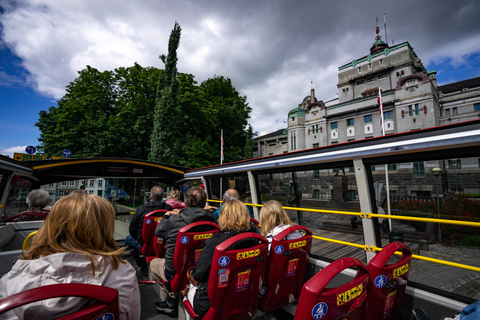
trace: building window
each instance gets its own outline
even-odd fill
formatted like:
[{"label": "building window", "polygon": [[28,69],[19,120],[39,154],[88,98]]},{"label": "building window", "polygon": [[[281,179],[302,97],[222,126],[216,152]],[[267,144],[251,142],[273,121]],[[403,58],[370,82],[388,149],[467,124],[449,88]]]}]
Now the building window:
[{"label": "building window", "polygon": [[348,172],[350,173],[354,173],[354,167],[348,167]]},{"label": "building window", "polygon": [[425,177],[425,169],[424,162],[422,161],[420,162],[413,162],[413,171],[414,177]]},{"label": "building window", "polygon": [[445,114],[446,116],[450,116],[450,109],[445,109]]},{"label": "building window", "polygon": [[458,113],[457,107],[453,107],[452,109],[452,113],[453,115],[457,115]]},{"label": "building window", "polygon": [[318,170],[313,170],[313,179],[318,180],[320,177],[320,171]]},{"label": "building window", "polygon": [[372,172],[375,171],[375,167],[376,169],[375,165],[371,165],[370,168]]},{"label": "building window", "polygon": [[67,181],[62,181],[61,184],[61,186],[67,186]]},{"label": "building window", "polygon": [[368,65],[368,70],[372,70],[372,65],[370,62]]},{"label": "building window", "polygon": [[102,187],[103,185],[103,180],[98,180],[98,187]]},{"label": "building window", "polygon": [[92,180],[90,180],[89,186],[92,187],[94,187],[95,180],[94,182],[93,178]]},{"label": "building window", "polygon": [[347,119],[347,126],[353,126],[354,124],[354,118],[349,118],[351,119]]},{"label": "building window", "polygon": [[64,195],[64,191],[62,190],[58,192],[58,196],[61,197],[65,196]]},{"label": "building window", "polygon": [[337,144],[338,144],[338,141],[332,141],[331,145],[332,143],[332,145]]},{"label": "building window", "polygon": [[314,143],[313,146],[313,148],[318,148],[319,147],[319,143]]},{"label": "building window", "polygon": [[364,80],[359,81],[357,82],[357,86],[363,85],[364,84]]},{"label": "building window", "polygon": [[387,167],[388,165],[388,169],[389,171],[396,170],[397,170],[397,164],[388,164]]},{"label": "building window", "polygon": [[357,71],[358,69],[358,73],[361,73],[361,67],[358,67]]},{"label": "building window", "polygon": [[72,186],[76,185],[75,184],[75,181],[69,181],[69,185]]},{"label": "building window", "polygon": [[459,158],[458,161],[456,163],[456,168],[455,167],[455,163],[450,160],[448,160],[448,165],[449,169],[453,170],[455,169],[461,169],[461,161]]},{"label": "building window", "polygon": [[295,117],[292,117],[292,122],[296,121],[295,120]]},{"label": "building window", "polygon": [[312,198],[315,199],[319,199],[320,195],[320,190],[316,189],[315,189],[314,188]]},{"label": "building window", "polygon": [[337,126],[338,128],[337,122],[332,122],[331,125],[331,129],[337,129]]},{"label": "building window", "polygon": [[382,79],[387,77],[387,74],[385,73],[378,75],[378,79]]},{"label": "building window", "polygon": [[367,81],[368,82],[373,82],[375,79],[375,77],[370,77],[372,78],[368,78]]},{"label": "building window", "polygon": [[273,155],[273,153],[269,153],[269,156]]},{"label": "building window", "polygon": [[393,111],[385,111],[384,114],[384,119],[393,119]]},{"label": "building window", "polygon": [[101,197],[103,196],[103,190],[97,190],[97,195]]},{"label": "building window", "polygon": [[476,103],[478,104],[474,104],[474,111],[480,111],[480,103]]},{"label": "building window", "polygon": [[380,66],[383,66],[383,59],[381,59],[379,60]]},{"label": "building window", "polygon": [[367,123],[371,123],[372,121],[372,115],[367,115],[365,116],[364,117],[364,122]]},{"label": "building window", "polygon": [[419,115],[419,109],[418,104],[414,104],[416,105],[410,105],[409,108],[409,115],[412,116],[415,114],[415,115]]},{"label": "building window", "polygon": [[346,141],[350,142],[351,141],[355,141],[355,139],[349,139]]}]

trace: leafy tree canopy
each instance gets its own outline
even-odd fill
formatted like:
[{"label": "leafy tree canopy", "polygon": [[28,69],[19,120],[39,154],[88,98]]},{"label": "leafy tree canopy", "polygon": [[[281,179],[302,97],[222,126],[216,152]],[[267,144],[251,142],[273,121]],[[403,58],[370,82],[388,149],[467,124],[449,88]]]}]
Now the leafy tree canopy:
[{"label": "leafy tree canopy", "polygon": [[[123,157],[147,159],[150,153],[155,108],[159,81],[166,71],[151,67],[145,68],[136,63],[131,67],[101,72],[89,66],[79,72],[79,76],[67,86],[66,93],[58,102],[58,107],[51,107],[46,111],[41,111],[37,126],[41,132],[37,149],[49,157],[61,155],[64,149],[72,150],[72,157]],[[190,167],[198,167],[218,164],[220,160],[220,131],[224,128],[225,152],[225,163],[246,157],[244,150],[246,144],[248,119],[251,111],[245,97],[240,96],[228,78],[219,75],[207,80],[198,85],[193,75],[178,73],[175,77],[178,87],[171,115],[176,118],[175,126],[169,129],[175,144],[174,153],[175,163],[168,163]],[[168,114],[164,121],[168,122],[170,118]]]}]

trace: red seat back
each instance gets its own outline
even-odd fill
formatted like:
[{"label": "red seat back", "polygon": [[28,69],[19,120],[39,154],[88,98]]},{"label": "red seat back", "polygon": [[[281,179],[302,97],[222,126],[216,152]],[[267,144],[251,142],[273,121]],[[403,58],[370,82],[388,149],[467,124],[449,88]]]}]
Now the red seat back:
[{"label": "red seat back", "polygon": [[0,314],[21,306],[34,302],[47,299],[72,296],[90,298],[95,302],[79,310],[73,311],[70,314],[57,318],[62,320],[73,319],[97,319],[103,316],[107,319],[119,319],[118,298],[118,290],[109,287],[87,284],[70,283],[72,284],[62,284],[48,285],[27,290],[10,296],[0,300]]},{"label": "red seat back", "polygon": [[144,217],[142,232],[142,237],[144,242],[143,246],[141,250],[141,254],[148,258],[149,257],[155,257],[156,255],[154,247],[154,242],[157,240],[154,233],[158,222],[168,210],[164,209],[160,209],[149,212]]},{"label": "red seat back", "polygon": [[[367,315],[366,319],[397,319],[405,292],[410,268],[412,252],[406,245],[400,242],[392,242],[384,248],[372,258],[368,265],[368,269],[370,274],[369,293],[367,304]],[[396,251],[401,251],[402,255],[400,259],[396,262],[391,264],[387,264],[389,259],[394,255]]]},{"label": "red seat back", "polygon": [[250,218],[250,220],[255,226],[259,227],[259,223],[258,220],[254,219],[255,218]]},{"label": "red seat back", "polygon": [[184,289],[188,282],[186,274],[191,267],[195,266],[202,251],[205,241],[214,235],[220,232],[220,228],[216,223],[205,221],[199,221],[190,224],[180,229],[177,236],[173,262],[176,274],[169,284],[172,292],[178,292]]},{"label": "red seat back", "polygon": [[[303,226],[295,225],[284,230],[273,238],[269,255],[265,284],[266,290],[261,298],[259,302],[259,309],[266,311],[272,310],[293,302],[299,298],[304,281],[311,249],[312,233],[309,229]],[[298,239],[288,240],[284,240],[289,233],[302,230],[305,235]]]},{"label": "red seat back", "polygon": [[[218,319],[227,319],[231,320],[244,319],[251,319],[257,310],[259,292],[264,279],[268,257],[268,241],[262,236],[255,233],[247,232],[235,236],[223,242],[215,248],[213,259],[209,276],[208,291],[208,295],[211,306],[203,319],[205,320]],[[248,245],[243,241],[248,241]]]},{"label": "red seat back", "polygon": [[[294,320],[315,319],[329,320],[334,319],[364,319],[367,293],[368,275],[368,269],[362,262],[354,258],[342,258],[335,261],[320,271],[306,283],[303,287],[296,310]],[[349,282],[337,287],[326,287],[329,282],[342,271],[351,267],[357,267],[357,272],[354,278]]]}]

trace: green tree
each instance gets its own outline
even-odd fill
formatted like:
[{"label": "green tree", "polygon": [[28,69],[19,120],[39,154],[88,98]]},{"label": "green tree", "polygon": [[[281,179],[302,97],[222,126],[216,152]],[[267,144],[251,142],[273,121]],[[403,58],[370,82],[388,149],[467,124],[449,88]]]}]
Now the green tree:
[{"label": "green tree", "polygon": [[151,137],[151,147],[149,156],[149,160],[159,162],[174,164],[177,162],[177,156],[181,145],[181,141],[175,133],[179,122],[179,110],[177,102],[178,83],[177,74],[177,50],[179,46],[181,31],[180,25],[176,22],[169,38],[168,52],[168,56],[162,55],[160,57],[165,64],[165,72],[161,74],[158,84],[156,104],[155,107],[153,131]]},{"label": "green tree", "polygon": [[69,149],[77,157],[91,157],[109,154],[105,144],[108,139],[108,119],[117,112],[115,102],[117,94],[113,81],[113,72],[109,71],[101,72],[87,65],[87,68],[79,72],[79,76],[66,87],[67,94],[59,100],[57,108],[50,107],[49,112],[41,111],[39,121],[36,125],[40,128],[41,134],[39,140],[42,144],[37,148],[48,156],[61,155],[63,149]]},{"label": "green tree", "polygon": [[69,149],[75,157],[117,156],[146,159],[150,145],[149,138],[153,124],[153,111],[155,99],[155,92],[161,70],[154,68],[144,68],[136,64],[131,67],[101,72],[89,66],[79,72],[79,76],[67,86],[66,93],[58,102],[58,107],[52,107],[47,111],[41,111],[39,120],[35,125],[40,128],[39,151],[49,156],[60,156],[64,149]]},{"label": "green tree", "polygon": [[246,136],[245,146],[244,151],[244,155],[245,159],[249,159],[253,158],[253,149],[254,145],[253,144],[253,133],[252,126],[248,124],[248,128]]},{"label": "green tree", "polygon": [[244,158],[244,148],[246,141],[246,129],[250,115],[251,109],[246,101],[246,97],[239,94],[232,84],[229,78],[221,76],[215,76],[202,82],[200,87],[203,89],[203,98],[207,101],[206,112],[213,120],[212,124],[209,128],[209,134],[213,139],[212,148],[219,151],[214,152],[215,156],[212,160],[212,164],[219,164],[220,155],[220,139],[221,129],[224,129],[224,150],[225,162],[237,161]]}]

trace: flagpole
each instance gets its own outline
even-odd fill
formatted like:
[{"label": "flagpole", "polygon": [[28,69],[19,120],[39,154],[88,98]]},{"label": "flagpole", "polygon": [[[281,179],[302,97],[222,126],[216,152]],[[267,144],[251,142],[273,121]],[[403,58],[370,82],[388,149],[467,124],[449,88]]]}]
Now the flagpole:
[{"label": "flagpole", "polygon": [[[387,206],[387,214],[391,216],[390,196],[389,181],[388,170],[388,166],[389,165],[385,164],[385,176],[386,180]],[[383,103],[381,95],[381,88],[379,88],[379,96],[378,100],[380,109],[381,123],[381,132],[384,137],[385,135],[385,125],[384,120]],[[389,219],[389,228],[391,232],[392,230],[392,221],[393,220]]]},{"label": "flagpole", "polygon": [[[219,164],[223,164],[224,156],[224,152],[223,148],[224,144],[223,135],[223,129],[221,129],[221,163]],[[223,198],[222,183],[223,179],[224,178],[220,177],[220,193],[219,197],[222,202]]]}]

